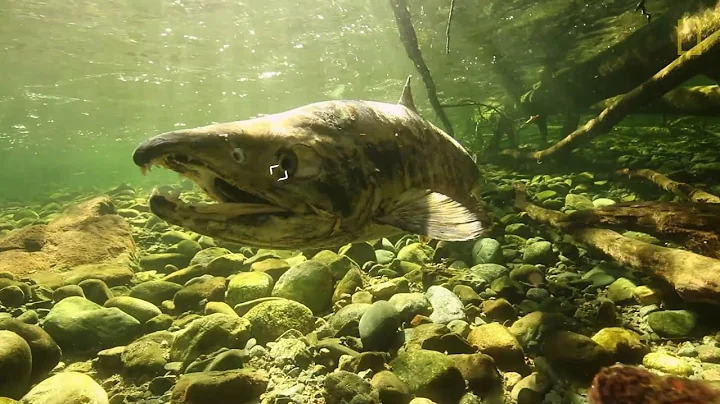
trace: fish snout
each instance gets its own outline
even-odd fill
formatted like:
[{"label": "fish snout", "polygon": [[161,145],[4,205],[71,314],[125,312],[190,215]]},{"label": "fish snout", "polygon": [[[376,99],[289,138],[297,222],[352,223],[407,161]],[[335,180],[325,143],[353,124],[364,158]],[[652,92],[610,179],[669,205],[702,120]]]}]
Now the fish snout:
[{"label": "fish snout", "polygon": [[161,157],[175,154],[189,156],[197,149],[199,138],[191,134],[180,131],[175,132],[170,132],[157,135],[145,141],[136,147],[133,153],[133,160],[136,165],[142,167],[149,165],[155,160]]}]

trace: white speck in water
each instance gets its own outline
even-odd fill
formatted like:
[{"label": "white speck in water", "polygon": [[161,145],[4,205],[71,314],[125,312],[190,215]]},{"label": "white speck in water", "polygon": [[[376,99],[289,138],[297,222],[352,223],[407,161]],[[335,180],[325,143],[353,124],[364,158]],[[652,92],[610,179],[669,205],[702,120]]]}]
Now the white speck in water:
[{"label": "white speck in water", "polygon": [[264,73],[260,74],[258,78],[260,79],[264,79],[271,78],[277,76],[281,74],[280,72],[262,72]]},{"label": "white speck in water", "polygon": [[324,17],[321,15],[317,15],[317,18],[321,20],[324,20]]}]

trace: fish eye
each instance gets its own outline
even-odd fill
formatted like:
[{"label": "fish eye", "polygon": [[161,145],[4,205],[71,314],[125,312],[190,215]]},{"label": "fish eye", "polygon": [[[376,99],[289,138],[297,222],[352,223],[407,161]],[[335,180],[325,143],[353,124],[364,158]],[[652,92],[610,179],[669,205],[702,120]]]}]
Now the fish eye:
[{"label": "fish eye", "polygon": [[297,156],[291,150],[285,150],[279,157],[278,163],[283,170],[287,170],[289,172],[293,172],[297,169],[298,161]]},{"label": "fish eye", "polygon": [[234,148],[236,149],[233,149],[231,154],[234,160],[239,163],[243,163],[245,159],[245,155],[243,149],[239,148]]}]

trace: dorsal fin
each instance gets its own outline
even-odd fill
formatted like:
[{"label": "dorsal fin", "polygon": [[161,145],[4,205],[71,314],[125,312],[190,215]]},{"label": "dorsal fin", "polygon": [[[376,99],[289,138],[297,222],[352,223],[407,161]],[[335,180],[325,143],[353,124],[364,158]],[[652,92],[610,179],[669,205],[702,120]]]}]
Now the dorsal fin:
[{"label": "dorsal fin", "polygon": [[417,113],[417,110],[413,100],[410,84],[411,78],[413,76],[408,76],[405,84],[398,104],[402,105],[414,112]]}]

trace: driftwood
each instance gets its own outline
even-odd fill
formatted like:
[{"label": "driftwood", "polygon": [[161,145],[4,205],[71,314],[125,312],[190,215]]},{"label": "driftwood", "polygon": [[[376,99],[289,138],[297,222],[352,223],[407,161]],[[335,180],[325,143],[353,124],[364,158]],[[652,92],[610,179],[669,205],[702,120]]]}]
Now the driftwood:
[{"label": "driftwood", "polygon": [[701,73],[709,66],[718,64],[720,60],[720,31],[717,31],[658,72],[639,86],[621,97],[617,101],[600,113],[597,117],[547,149],[528,153],[521,152],[517,150],[504,150],[502,154],[521,159],[541,160],[554,154],[561,150],[570,150],[578,146],[581,141],[589,141],[595,136],[606,133],[626,116],[641,106],[650,103],[691,78]]},{"label": "driftwood", "polygon": [[[617,95],[627,93],[674,60],[678,55],[677,45],[678,39],[677,32],[678,22],[687,12],[695,16],[685,20],[689,28],[682,27],[680,40],[682,49],[688,49],[695,45],[698,30],[704,38],[717,30],[716,24],[720,18],[720,8],[715,0],[689,0],[680,2],[674,2],[666,12],[654,18],[651,24],[644,25],[622,41],[586,60],[571,67],[546,76],[521,98],[525,113],[532,115],[539,114],[542,118],[559,113],[570,114],[585,111],[594,104]],[[715,15],[707,16],[699,11],[715,6]],[[710,67],[705,74],[713,79],[717,76]]]},{"label": "driftwood", "polygon": [[[636,112],[640,113],[674,115],[714,117],[720,116],[720,86],[714,85],[707,86],[679,87],[669,92],[659,99],[647,105],[641,106]],[[592,111],[600,111],[608,107],[618,100],[622,96],[618,96],[603,101],[594,105],[589,109]]]},{"label": "driftwood", "polygon": [[663,189],[690,201],[701,203],[711,203],[715,204],[720,203],[720,197],[694,187],[686,183],[675,181],[660,173],[647,169],[631,170],[627,168],[619,169],[617,174],[626,175],[630,178],[637,177],[644,178],[654,183]]},{"label": "driftwood", "polygon": [[720,305],[720,260],[683,250],[654,245],[624,236],[612,230],[588,227],[574,222],[571,216],[560,212],[539,207],[529,202],[522,186],[517,186],[515,207],[525,211],[532,219],[552,226],[568,233],[578,242],[602,253],[623,264],[664,280],[674,287],[680,297],[688,302]]},{"label": "driftwood", "polygon": [[570,213],[568,219],[575,225],[602,225],[617,229],[625,229],[645,232],[660,237],[665,237],[683,245],[693,251],[711,257],[720,258],[720,205],[696,203],[679,203],[641,202],[619,204],[592,210],[583,210]]},{"label": "driftwood", "polygon": [[416,33],[412,24],[411,16],[405,0],[392,0],[390,1],[398,28],[401,40],[408,56],[414,64],[420,75],[427,90],[429,102],[449,135],[453,137],[453,129],[450,121],[443,109],[438,98],[435,84],[429,69],[424,60],[418,44]]}]

